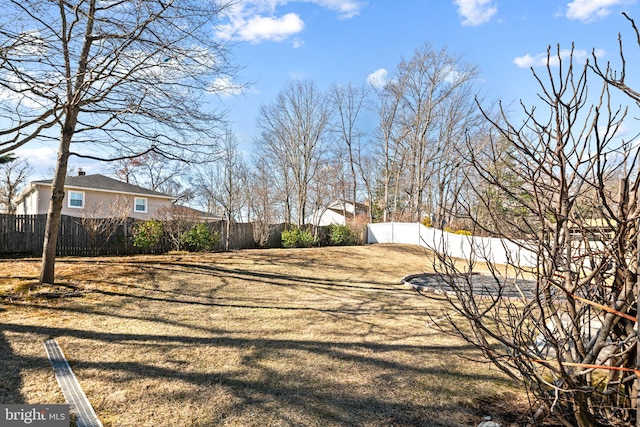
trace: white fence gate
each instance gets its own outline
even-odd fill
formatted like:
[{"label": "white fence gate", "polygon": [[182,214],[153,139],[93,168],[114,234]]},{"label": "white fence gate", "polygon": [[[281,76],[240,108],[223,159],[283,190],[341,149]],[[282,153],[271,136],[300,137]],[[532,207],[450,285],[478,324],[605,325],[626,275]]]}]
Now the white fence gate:
[{"label": "white fence gate", "polygon": [[419,223],[402,223],[393,222],[385,223],[369,224],[367,228],[367,243],[400,243],[418,245],[455,258],[488,262],[499,264],[510,264],[525,267],[531,267],[536,265],[537,259],[535,252],[524,248],[510,241],[503,239],[460,235],[446,232],[433,228],[428,228]]}]

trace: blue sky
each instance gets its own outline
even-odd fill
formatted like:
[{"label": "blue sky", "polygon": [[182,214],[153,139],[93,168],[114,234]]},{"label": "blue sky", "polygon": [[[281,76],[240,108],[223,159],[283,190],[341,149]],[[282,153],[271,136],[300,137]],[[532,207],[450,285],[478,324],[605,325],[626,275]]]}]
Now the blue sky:
[{"label": "blue sky", "polygon": [[238,43],[234,49],[236,60],[244,67],[237,80],[251,82],[241,96],[223,98],[223,102],[231,109],[230,117],[239,139],[248,143],[256,137],[255,120],[259,106],[271,102],[289,79],[311,79],[323,90],[333,83],[365,84],[373,76],[391,75],[403,57],[408,59],[419,46],[428,42],[436,49],[446,47],[449,53],[462,56],[464,61],[477,65],[481,71],[479,86],[486,98],[507,103],[520,100],[533,100],[538,88],[529,68],[544,67],[547,45],[569,49],[574,42],[577,57],[587,56],[596,48],[601,59],[617,61],[617,35],[622,33],[630,52],[636,53],[635,39],[627,20],[621,15],[623,10],[640,22],[640,7],[635,0],[394,0],[244,0],[234,11],[230,20],[221,32]]},{"label": "blue sky", "polygon": [[[392,73],[402,58],[410,58],[415,49],[428,42],[436,49],[446,47],[449,53],[462,56],[463,61],[477,65],[480,70],[479,88],[487,99],[500,100],[507,104],[522,99],[527,103],[534,101],[538,87],[531,74],[530,67],[543,68],[547,46],[560,44],[563,49],[569,49],[574,42],[577,56],[587,56],[596,48],[600,58],[617,63],[618,33],[622,33],[630,56],[638,52],[631,26],[620,12],[625,11],[640,22],[640,7],[636,0],[308,0],[243,0],[232,10],[229,18],[220,28],[218,36],[231,39],[234,43],[232,50],[235,60],[242,68],[234,81],[220,81],[220,85],[229,85],[228,94],[219,99],[228,110],[233,129],[247,152],[256,136],[255,122],[260,105],[270,104],[289,79],[306,79],[314,81],[320,89],[327,89],[332,83],[360,85]],[[19,153],[30,158],[35,167],[34,179],[48,177],[50,166],[55,160],[55,151],[49,148],[28,147]],[[79,163],[77,159],[71,159],[71,167],[84,167],[88,173],[107,172],[100,165]],[[247,84],[240,95],[234,86],[241,83]]]}]

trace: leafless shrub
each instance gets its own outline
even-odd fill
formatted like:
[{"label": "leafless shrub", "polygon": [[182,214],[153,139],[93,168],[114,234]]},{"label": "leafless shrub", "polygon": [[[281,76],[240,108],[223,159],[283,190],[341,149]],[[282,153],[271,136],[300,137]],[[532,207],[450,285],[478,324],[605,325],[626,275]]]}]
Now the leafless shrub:
[{"label": "leafless shrub", "polygon": [[[445,256],[434,257],[433,263],[446,292],[429,296],[443,301],[443,312],[432,312],[432,316],[445,316],[458,334],[481,350],[488,360],[513,378],[522,382],[534,401],[533,424],[546,418],[563,425],[584,427],[636,425],[636,397],[638,393],[636,311],[639,203],[639,148],[633,141],[620,138],[619,133],[627,112],[625,108],[611,106],[609,85],[605,83],[594,98],[588,91],[589,66],[576,67],[572,57],[565,61],[559,48],[555,56],[549,51],[546,76],[533,73],[541,88],[542,109],[523,107],[525,124],[512,120],[503,109],[500,120],[485,115],[499,134],[487,145],[469,143],[469,151],[476,175],[485,185],[477,185],[476,200],[485,206],[493,206],[474,227],[502,237],[511,244],[532,250],[538,258],[530,267],[512,251],[507,253],[512,259],[505,266],[490,264],[490,275],[474,275],[474,259],[463,265]],[[496,209],[496,197],[509,209]],[[618,190],[612,191],[612,181],[618,181]]]},{"label": "leafless shrub", "polygon": [[87,203],[83,216],[78,220],[88,234],[93,254],[99,254],[104,245],[114,236],[120,226],[126,222],[130,212],[132,212],[132,202],[123,196],[119,195],[110,202],[101,201],[97,203]]}]

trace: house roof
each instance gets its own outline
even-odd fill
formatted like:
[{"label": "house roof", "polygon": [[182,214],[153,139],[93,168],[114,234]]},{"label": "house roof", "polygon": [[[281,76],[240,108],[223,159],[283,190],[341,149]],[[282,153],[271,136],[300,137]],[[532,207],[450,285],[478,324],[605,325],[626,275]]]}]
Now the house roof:
[{"label": "house roof", "polygon": [[[88,175],[70,176],[65,179],[65,188],[72,188],[92,190],[97,190],[110,192],[142,195],[173,199],[173,197],[166,194],[121,181],[99,174]],[[38,181],[33,181],[31,185],[41,185],[52,186],[52,180],[42,180]]]},{"label": "house roof", "polygon": [[[341,212],[344,210],[343,207],[351,208],[354,206],[353,202],[345,200],[338,200],[329,205],[327,209],[337,212]],[[364,212],[368,212],[369,207],[367,204],[356,202],[355,207],[356,213],[357,211]]]},{"label": "house roof", "polygon": [[208,213],[188,206],[178,205],[176,206],[178,206],[183,209],[184,209],[198,217],[198,218],[212,220],[217,221],[222,220],[222,216],[212,213]]},{"label": "house roof", "polygon": [[337,200],[326,207],[317,210],[306,218],[306,221],[310,223],[318,223],[324,215],[325,213],[330,212],[345,218],[346,221],[354,218],[359,215],[365,214],[368,212],[369,206],[364,203],[360,203],[356,202],[355,209],[353,203],[345,200]]},{"label": "house roof", "polygon": [[331,211],[345,217],[345,218],[350,219],[354,218],[355,215],[351,212],[336,208],[328,208],[327,211]]}]

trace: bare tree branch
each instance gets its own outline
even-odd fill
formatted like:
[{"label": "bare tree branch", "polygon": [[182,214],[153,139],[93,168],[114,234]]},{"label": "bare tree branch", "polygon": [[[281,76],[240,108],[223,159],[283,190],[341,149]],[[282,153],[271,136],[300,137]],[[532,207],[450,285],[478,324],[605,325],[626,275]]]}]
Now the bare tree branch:
[{"label": "bare tree branch", "polygon": [[[227,46],[215,37],[215,26],[233,1],[169,0],[163,2],[144,0],[136,2],[101,2],[97,0],[61,0],[44,2],[33,0],[0,0],[0,39],[0,119],[4,125],[0,129],[0,155],[33,141],[50,142],[55,138],[59,140],[58,160],[52,186],[52,196],[46,233],[41,282],[53,282],[56,237],[64,193],[64,183],[69,157],[73,155],[102,160],[118,160],[124,147],[131,156],[157,152],[168,158],[188,160],[203,160],[214,151],[223,115],[216,107],[214,80],[220,77],[231,77],[235,70],[227,58]],[[97,149],[105,155],[95,155]]]},{"label": "bare tree branch", "polygon": [[635,425],[636,311],[638,236],[639,149],[636,143],[619,137],[628,109],[611,105],[610,83],[605,77],[601,91],[590,95],[588,81],[590,66],[576,67],[572,54],[565,61],[558,46],[554,57],[549,47],[548,63],[544,74],[532,73],[540,86],[541,108],[523,106],[523,123],[513,120],[501,105],[498,119],[483,108],[483,114],[497,132],[489,134],[488,144],[480,143],[469,135],[467,144],[476,179],[474,206],[482,208],[470,213],[476,227],[536,253],[537,261],[533,268],[524,267],[514,252],[507,266],[488,264],[489,274],[473,274],[474,262],[462,263],[441,254],[433,259],[433,266],[448,292],[437,297],[458,316],[449,318],[455,333],[479,348],[492,363],[513,378],[521,381],[539,404],[535,419],[549,417],[559,424],[585,427]]}]

